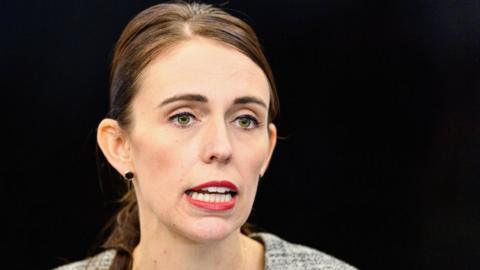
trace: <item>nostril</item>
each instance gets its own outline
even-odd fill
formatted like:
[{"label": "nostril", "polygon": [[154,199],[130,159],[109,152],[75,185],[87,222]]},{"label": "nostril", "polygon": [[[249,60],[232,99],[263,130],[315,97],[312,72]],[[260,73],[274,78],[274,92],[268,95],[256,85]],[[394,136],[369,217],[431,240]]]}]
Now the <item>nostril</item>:
[{"label": "nostril", "polygon": [[220,155],[213,155],[210,157],[210,161],[216,160],[215,159],[224,161],[228,161],[230,160],[230,156],[227,156],[223,157]]}]

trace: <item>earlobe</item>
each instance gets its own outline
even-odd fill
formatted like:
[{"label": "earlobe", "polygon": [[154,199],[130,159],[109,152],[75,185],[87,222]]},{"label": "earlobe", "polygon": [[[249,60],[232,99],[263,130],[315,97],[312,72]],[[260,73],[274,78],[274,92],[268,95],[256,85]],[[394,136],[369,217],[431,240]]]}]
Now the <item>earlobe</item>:
[{"label": "earlobe", "polygon": [[268,127],[269,131],[268,133],[269,137],[269,145],[268,154],[266,159],[262,167],[260,174],[262,176],[264,175],[267,169],[274,151],[276,145],[277,139],[277,131],[276,126],[272,123],[270,123]]},{"label": "earlobe", "polygon": [[119,173],[123,173],[126,169],[131,169],[130,160],[131,162],[130,154],[130,150],[129,143],[124,133],[118,124],[116,120],[106,118],[102,120],[98,126],[97,131],[97,142],[101,150],[108,161]]}]

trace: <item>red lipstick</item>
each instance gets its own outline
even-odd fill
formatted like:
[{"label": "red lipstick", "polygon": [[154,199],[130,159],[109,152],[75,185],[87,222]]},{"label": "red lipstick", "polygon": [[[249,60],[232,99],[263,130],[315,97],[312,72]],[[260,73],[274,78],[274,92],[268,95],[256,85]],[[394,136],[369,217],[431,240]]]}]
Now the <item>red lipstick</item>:
[{"label": "red lipstick", "polygon": [[232,183],[228,181],[224,180],[225,181],[212,181],[201,184],[190,189],[191,190],[196,190],[194,191],[200,190],[204,188],[211,187],[225,187],[230,189],[231,191],[235,192],[239,191],[238,190],[237,186]]},{"label": "red lipstick", "polygon": [[234,207],[237,201],[237,196],[238,190],[237,186],[232,183],[228,181],[211,181],[199,185],[187,190],[185,196],[188,202],[192,205],[202,209],[213,211],[223,211],[228,210]]}]

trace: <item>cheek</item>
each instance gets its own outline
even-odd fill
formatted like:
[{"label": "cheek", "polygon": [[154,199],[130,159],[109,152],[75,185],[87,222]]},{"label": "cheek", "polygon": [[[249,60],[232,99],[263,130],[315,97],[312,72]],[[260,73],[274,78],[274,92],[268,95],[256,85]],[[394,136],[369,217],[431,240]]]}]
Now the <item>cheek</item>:
[{"label": "cheek", "polygon": [[132,140],[133,144],[133,151],[134,155],[133,160],[138,170],[141,166],[143,174],[163,172],[161,174],[174,170],[179,166],[182,166],[182,162],[183,158],[189,150],[188,141],[182,140],[167,130],[153,127],[143,128],[143,132],[138,132]]},{"label": "cheek", "polygon": [[237,167],[242,176],[244,182],[242,183],[245,193],[243,194],[245,197],[242,206],[242,210],[246,214],[245,219],[246,219],[251,211],[257,193],[259,176],[263,163],[267,156],[268,152],[268,147],[265,148],[266,140],[260,138],[254,142],[256,143],[249,142],[248,145],[244,145],[238,148],[238,163]]},{"label": "cheek", "polygon": [[159,172],[168,173],[168,171],[172,169],[172,165],[174,164],[175,156],[170,146],[166,144],[147,143],[152,141],[145,140],[143,143],[136,144],[134,159],[135,165],[139,175],[139,179],[148,179],[153,182],[152,175],[156,175],[158,171]]},{"label": "cheek", "polygon": [[248,147],[246,146],[239,147],[239,152],[240,160],[246,167],[242,169],[250,174],[244,176],[248,179],[257,179],[263,164],[268,154],[268,139],[262,138],[257,140],[253,143],[249,143]]},{"label": "cheek", "polygon": [[183,174],[188,166],[188,161],[185,157],[189,151],[189,146],[166,136],[146,136],[138,137],[134,142],[134,155],[133,159],[138,177],[138,188],[139,196],[148,201],[153,200],[162,203],[174,198],[174,196],[180,196],[178,190],[181,190],[182,181],[181,181]]}]

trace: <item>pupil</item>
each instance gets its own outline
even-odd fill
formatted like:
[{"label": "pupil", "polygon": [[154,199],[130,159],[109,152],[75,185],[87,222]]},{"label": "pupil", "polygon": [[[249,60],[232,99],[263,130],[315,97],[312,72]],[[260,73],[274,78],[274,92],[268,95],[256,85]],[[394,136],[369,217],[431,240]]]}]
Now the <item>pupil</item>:
[{"label": "pupil", "polygon": [[181,124],[185,124],[188,123],[188,119],[189,120],[187,116],[180,116],[179,120]]},{"label": "pupil", "polygon": [[249,120],[250,119],[244,119],[240,121],[241,125],[244,126],[248,126]]}]

